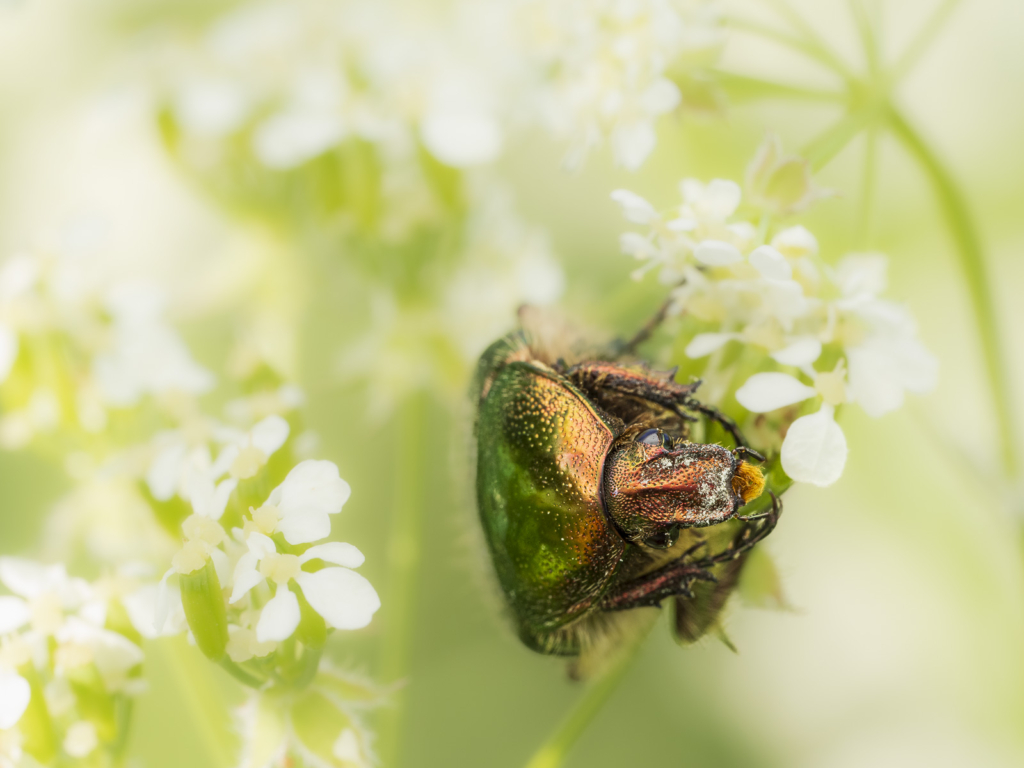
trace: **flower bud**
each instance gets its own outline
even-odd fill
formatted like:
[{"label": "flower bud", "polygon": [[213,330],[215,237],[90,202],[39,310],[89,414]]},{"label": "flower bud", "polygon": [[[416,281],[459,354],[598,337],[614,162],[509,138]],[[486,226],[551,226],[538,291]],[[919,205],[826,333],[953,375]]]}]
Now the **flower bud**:
[{"label": "flower bud", "polygon": [[190,628],[200,649],[210,660],[219,661],[224,655],[228,640],[228,627],[224,598],[214,565],[209,559],[202,568],[180,577],[180,587],[183,607]]}]

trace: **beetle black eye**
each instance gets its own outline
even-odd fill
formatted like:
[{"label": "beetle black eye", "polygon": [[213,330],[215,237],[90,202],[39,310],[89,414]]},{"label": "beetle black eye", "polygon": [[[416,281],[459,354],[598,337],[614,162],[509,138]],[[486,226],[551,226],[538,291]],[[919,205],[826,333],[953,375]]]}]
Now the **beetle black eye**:
[{"label": "beetle black eye", "polygon": [[662,445],[662,438],[657,429],[648,429],[638,435],[635,441],[650,446],[658,446]]}]

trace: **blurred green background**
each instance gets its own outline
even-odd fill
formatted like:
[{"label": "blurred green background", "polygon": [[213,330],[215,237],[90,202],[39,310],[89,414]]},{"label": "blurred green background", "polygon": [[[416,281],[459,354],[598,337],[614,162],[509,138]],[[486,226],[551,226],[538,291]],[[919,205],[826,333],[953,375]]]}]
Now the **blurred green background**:
[{"label": "blurred green background", "polygon": [[[939,391],[877,421],[852,408],[841,417],[851,448],[845,475],[831,488],[796,487],[786,495],[786,515],[766,546],[781,569],[790,612],[732,607],[726,626],[739,654],[711,638],[688,650],[674,646],[663,620],[645,643],[631,672],[572,752],[568,766],[662,765],[812,768],[1011,766],[1024,764],[1024,593],[1020,527],[1024,506],[1019,482],[1001,480],[994,421],[975,328],[945,222],[920,171],[891,139],[881,140],[877,190],[867,233],[860,214],[864,139],[857,139],[817,179],[839,194],[816,204],[802,221],[819,237],[826,259],[869,246],[891,256],[889,296],[913,308],[924,344],[942,361]],[[329,653],[342,665],[379,676],[378,657],[394,613],[386,569],[402,477],[415,479],[420,543],[412,610],[403,639],[409,651],[401,766],[521,766],[577,700],[582,688],[567,679],[561,662],[527,652],[505,626],[484,576],[468,488],[466,411],[423,394],[386,419],[368,419],[366,383],[338,380],[337,352],[371,329],[370,298],[339,254],[305,252],[276,240],[255,222],[226,216],[167,158],[154,125],[135,120],[122,87],[136,75],[117,51],[147,23],[207,10],[140,2],[127,9],[108,2],[24,2],[0,4],[0,251],[13,253],[68,216],[98,209],[110,219],[113,259],[164,283],[183,307],[175,318],[200,361],[217,371],[236,317],[208,311],[222,291],[211,263],[226,275],[266,258],[289,287],[284,309],[298,324],[297,372],[308,398],[303,417],[321,436],[320,456],[336,462],[354,495],[335,525],[335,537],[358,544],[368,559],[362,571],[379,590],[383,606],[367,630],[334,635]],[[561,147],[539,134],[519,139],[497,164],[525,219],[547,230],[567,275],[564,313],[612,334],[628,334],[662,298],[659,285],[629,281],[630,261],[618,253],[617,236],[625,227],[607,193],[624,186],[665,207],[676,202],[675,184],[682,176],[737,178],[768,128],[795,151],[836,117],[835,107],[770,101],[730,106],[723,118],[662,119],[655,152],[637,174],[615,169],[603,150],[575,174],[560,169]],[[1024,378],[1024,257],[1024,156],[1018,145],[1024,130],[1024,5],[1013,0],[963,2],[896,96],[961,181],[982,236],[1014,399]],[[137,766],[230,766],[234,741],[225,703],[240,702],[238,687],[194,651],[163,640],[147,647],[148,692],[139,699],[131,751]],[[60,466],[29,454],[0,453],[0,550],[33,554],[45,536],[45,516],[66,486]],[[722,66],[794,82],[815,82],[812,67],[739,34],[727,43]],[[936,3],[889,0],[876,3],[886,49],[898,52]],[[801,12],[856,64],[855,26],[845,2],[800,3]],[[421,429],[428,450],[411,458],[401,449],[411,430]],[[264,301],[259,285],[233,289],[246,301]],[[108,102],[96,105],[97,83]]]}]

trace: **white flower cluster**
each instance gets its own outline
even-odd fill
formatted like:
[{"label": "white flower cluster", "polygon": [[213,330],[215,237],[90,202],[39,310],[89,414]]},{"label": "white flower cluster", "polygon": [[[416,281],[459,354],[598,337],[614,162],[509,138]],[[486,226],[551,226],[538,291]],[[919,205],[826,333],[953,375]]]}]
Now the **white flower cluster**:
[{"label": "white flower cluster", "polygon": [[314,679],[304,691],[293,697],[285,697],[253,693],[236,714],[238,729],[245,742],[238,768],[262,768],[269,765],[342,766],[346,768],[369,768],[377,763],[371,747],[372,736],[362,722],[362,712],[382,705],[386,699],[386,692],[364,677],[339,669],[322,662]]},{"label": "white flower cluster", "polygon": [[385,163],[414,159],[417,141],[442,162],[459,168],[487,163],[499,156],[510,130],[539,123],[570,139],[569,162],[577,165],[591,148],[610,138],[617,163],[636,169],[655,146],[654,120],[679,106],[681,92],[668,76],[690,53],[716,50],[722,40],[715,5],[705,0],[526,0],[510,3],[494,0],[455,3],[444,20],[428,19],[406,4],[335,0],[247,3],[215,22],[199,45],[201,50],[176,50],[169,56],[172,112],[190,145],[185,149],[199,165],[216,160],[219,141],[243,132],[250,152],[267,168],[284,170],[298,166],[351,138],[375,144]]},{"label": "white flower cluster", "polygon": [[194,513],[182,523],[185,542],[162,581],[163,593],[156,616],[156,631],[162,631],[172,602],[167,580],[172,576],[193,574],[212,561],[222,588],[231,590],[228,656],[237,663],[274,652],[277,643],[293,635],[300,622],[300,603],[293,589],[297,589],[312,609],[333,629],[356,629],[366,626],[381,603],[370,582],[354,571],[365,559],[354,546],[340,542],[319,543],[293,554],[291,549],[322,540],[330,534],[330,516],[340,512],[351,491],[332,462],[307,460],[297,465],[259,508],[250,510],[241,527],[234,527],[229,535],[220,523],[229,494],[221,492],[226,483],[233,491],[235,480],[223,480],[214,488],[215,473],[205,476],[212,490],[203,496],[192,495]]},{"label": "white flower cluster", "polygon": [[[0,765],[21,765],[23,733],[37,732],[45,726],[57,729],[60,747],[70,758],[83,759],[116,735],[115,724],[96,719],[113,697],[133,695],[141,690],[142,649],[128,637],[146,627],[146,589],[129,571],[92,583],[68,576],[63,565],[46,565],[20,558],[0,556],[0,582],[12,594],[0,596]],[[111,610],[116,603],[135,624],[110,628],[117,623],[117,613]]]},{"label": "white flower cluster", "polygon": [[713,3],[684,0],[572,0],[568,1],[528,0],[523,5],[530,52],[548,76],[540,81],[539,98],[542,117],[555,134],[571,139],[566,163],[576,167],[592,148],[609,139],[617,163],[631,170],[639,167],[656,145],[655,120],[680,106],[681,90],[669,77],[671,68],[687,55],[715,51],[722,42],[717,9]]},{"label": "white flower cluster", "polygon": [[93,434],[105,429],[109,409],[133,406],[147,395],[200,394],[213,387],[213,375],[195,362],[179,335],[163,318],[164,303],[161,293],[151,285],[127,282],[104,274],[90,249],[58,248],[10,257],[0,269],[0,392],[5,412],[0,421],[0,446],[17,449],[29,443],[36,434],[52,432],[63,422]]},{"label": "white flower cluster", "polygon": [[[798,225],[779,231],[768,241],[753,223],[733,218],[741,202],[741,188],[732,181],[717,179],[705,184],[689,178],[681,182],[682,204],[666,216],[635,193],[620,189],[612,194],[629,221],[648,226],[645,233],[632,232],[622,235],[622,251],[645,263],[633,276],[658,268],[662,282],[673,285],[673,310],[712,326],[713,330],[695,335],[685,350],[690,359],[714,355],[731,342],[747,345],[770,369],[752,374],[734,394],[738,403],[752,413],[775,412],[809,399],[820,403],[819,409],[788,424],[781,452],[782,467],[793,480],[825,486],[838,480],[847,456],[846,438],[834,418],[836,406],[854,402],[874,417],[901,407],[905,391],[925,393],[935,386],[938,364],[917,339],[913,318],[905,307],[880,298],[886,286],[886,258],[879,254],[849,254],[833,268],[818,258],[818,242],[808,230]],[[708,374],[714,376],[714,356]]]}]

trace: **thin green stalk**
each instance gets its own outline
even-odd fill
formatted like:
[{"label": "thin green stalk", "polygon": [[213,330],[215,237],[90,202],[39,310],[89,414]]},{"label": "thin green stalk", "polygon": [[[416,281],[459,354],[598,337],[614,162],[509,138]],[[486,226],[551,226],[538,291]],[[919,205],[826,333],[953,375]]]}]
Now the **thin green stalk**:
[{"label": "thin green stalk", "polygon": [[754,21],[736,18],[730,18],[727,23],[730,28],[734,30],[750,33],[774,42],[804,55],[844,78],[848,78],[848,72],[843,67],[837,67],[835,58],[828,50],[807,40]]},{"label": "thin green stalk", "polygon": [[798,32],[810,49],[814,52],[815,58],[837,73],[847,81],[852,81],[856,79],[851,71],[843,61],[834,53],[822,37],[784,0],[767,0],[768,4]]},{"label": "thin green stalk", "polygon": [[864,0],[848,0],[848,5],[855,22],[864,52],[869,80],[875,80],[880,70],[880,47],[875,28],[864,5]]},{"label": "thin green stalk", "polygon": [[632,644],[622,650],[609,668],[598,678],[592,681],[568,715],[539,749],[531,757],[525,768],[560,768],[572,747],[596,715],[603,707],[624,677],[647,633],[645,632],[632,640]]},{"label": "thin green stalk", "polygon": [[[428,449],[425,443],[425,425],[428,400],[426,394],[416,394],[409,398],[399,411],[401,438],[398,442],[397,471],[389,550],[389,575],[382,614],[385,624],[385,632],[382,639],[379,672],[379,678],[388,684],[402,681],[407,675],[416,593],[416,579],[420,558],[421,511],[424,496],[425,458]],[[391,768],[400,764],[402,725],[404,717],[405,693],[401,687],[392,696],[390,705],[382,710],[378,720],[378,734],[383,764]]]},{"label": "thin green stalk", "polygon": [[888,114],[888,124],[895,135],[919,164],[933,186],[938,202],[951,233],[967,285],[968,293],[982,347],[982,354],[997,424],[1003,464],[1008,475],[1013,477],[1018,469],[1013,427],[1014,423],[1008,384],[1008,375],[1002,364],[1000,340],[989,275],[977,231],[964,197],[952,175],[929,145],[895,107],[891,107]]},{"label": "thin green stalk", "polygon": [[890,75],[891,82],[898,82],[904,77],[929,47],[934,38],[942,28],[949,17],[959,4],[961,0],[944,0],[938,7],[905,50],[895,65],[891,68]]},{"label": "thin green stalk", "polygon": [[838,121],[805,145],[801,152],[802,156],[809,162],[815,171],[819,171],[840,153],[859,133],[866,126],[876,119],[879,112],[878,107],[868,107],[849,111]]},{"label": "thin green stalk", "polygon": [[855,242],[862,248],[870,246],[873,240],[873,202],[876,183],[877,167],[878,132],[876,125],[870,125],[865,132],[864,164],[862,185],[858,208],[858,230],[855,234]]},{"label": "thin green stalk", "polygon": [[723,70],[713,70],[716,83],[725,91],[732,103],[767,98],[786,98],[796,100],[841,103],[848,99],[844,92],[778,83],[756,77],[728,72]]},{"label": "thin green stalk", "polygon": [[213,687],[214,666],[194,648],[187,645],[182,638],[168,638],[147,643],[146,653],[154,665],[169,669],[184,704],[183,711],[188,712],[210,758],[210,762],[217,766],[228,766],[237,763],[234,747],[228,743],[232,733],[231,724],[226,716],[223,699]]}]

